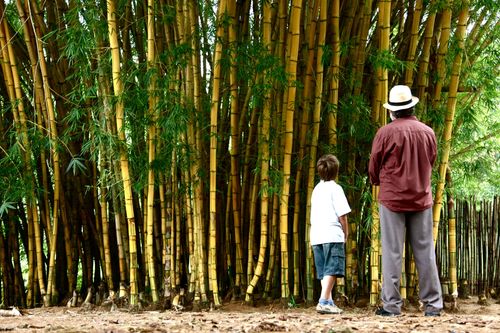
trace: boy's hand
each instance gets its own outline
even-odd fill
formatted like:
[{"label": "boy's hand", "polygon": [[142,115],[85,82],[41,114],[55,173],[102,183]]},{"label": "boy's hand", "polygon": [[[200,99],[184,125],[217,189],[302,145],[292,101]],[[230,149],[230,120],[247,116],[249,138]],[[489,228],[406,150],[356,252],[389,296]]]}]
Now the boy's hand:
[{"label": "boy's hand", "polygon": [[348,244],[347,243],[348,237],[349,232],[348,227],[347,215],[344,215],[339,217],[339,221],[341,224],[343,229],[344,235],[344,243]]}]

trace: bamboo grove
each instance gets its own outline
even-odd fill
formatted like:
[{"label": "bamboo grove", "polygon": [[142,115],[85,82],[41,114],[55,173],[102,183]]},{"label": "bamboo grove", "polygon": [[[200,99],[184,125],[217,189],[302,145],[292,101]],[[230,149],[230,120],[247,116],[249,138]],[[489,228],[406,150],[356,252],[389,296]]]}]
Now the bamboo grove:
[{"label": "bamboo grove", "polygon": [[[30,306],[63,304],[73,295],[104,290],[135,306],[142,301],[176,303],[180,294],[193,304],[218,306],[230,298],[253,301],[280,299],[292,305],[300,301],[312,302],[318,290],[308,238],[311,191],[316,183],[315,162],[324,153],[335,153],[341,162],[339,183],[344,187],[353,211],[349,216],[350,237],[347,246],[347,277],[337,283],[337,292],[351,302],[369,296],[371,305],[378,302],[380,244],[378,238],[377,188],[371,188],[366,176],[371,142],[376,130],[388,121],[382,105],[392,84],[408,84],[419,98],[418,117],[434,128],[439,139],[440,157],[433,180],[435,187],[434,223],[440,262],[449,281],[449,294],[457,295],[456,249],[472,251],[472,245],[461,241],[476,229],[457,229],[442,213],[452,184],[446,177],[454,147],[453,138],[474,111],[498,102],[498,5],[495,1],[401,0],[223,0],[217,1],[154,0],[0,0],[0,178],[0,304]],[[415,294],[415,268],[408,250],[402,287],[406,299]],[[459,277],[467,280],[471,261],[459,262]],[[498,239],[490,245],[498,259]],[[488,287],[500,287],[498,277]],[[499,233],[498,218],[492,226]]]}]

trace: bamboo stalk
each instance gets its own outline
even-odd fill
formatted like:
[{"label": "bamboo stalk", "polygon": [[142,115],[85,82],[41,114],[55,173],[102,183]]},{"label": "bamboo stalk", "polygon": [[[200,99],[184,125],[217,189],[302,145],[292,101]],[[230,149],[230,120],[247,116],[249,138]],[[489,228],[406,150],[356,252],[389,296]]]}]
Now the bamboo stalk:
[{"label": "bamboo stalk", "polygon": [[[237,58],[237,25],[236,1],[228,1],[228,13],[230,17],[229,31],[228,35],[229,39],[229,50],[231,57],[231,64],[229,78],[231,101],[230,107],[231,111],[230,117],[231,129],[231,142],[230,146],[231,166],[231,173],[230,177],[232,191],[231,196],[233,219],[238,229],[234,231],[240,239],[240,226],[242,223],[241,199],[242,195],[240,168],[240,141],[242,129],[240,123],[242,117],[238,102],[239,96],[238,89],[237,66],[236,58]],[[241,243],[237,245],[237,255],[238,265],[242,265],[241,261],[242,257]],[[235,294],[239,294],[240,290],[234,290]],[[241,279],[241,271],[238,275]],[[247,279],[251,279],[250,275]]]},{"label": "bamboo stalk", "polygon": [[257,213],[258,193],[260,181],[260,175],[256,172],[251,183],[251,194],[250,199],[248,228],[247,265],[247,281],[250,281],[253,277],[256,264],[256,256],[258,244],[256,239],[256,217]]},{"label": "bamboo stalk", "polygon": [[289,192],[291,173],[291,159],[293,139],[294,117],[296,89],[296,85],[294,82],[297,76],[297,64],[300,36],[300,21],[302,6],[302,0],[293,0],[291,11],[289,32],[290,36],[290,45],[288,49],[288,56],[286,68],[289,76],[288,80],[289,84],[284,106],[286,110],[284,113],[284,145],[282,186],[280,204],[280,238],[281,260],[281,297],[283,301],[288,300],[290,291],[288,278],[289,266],[289,259],[288,242],[289,236],[288,229],[288,212]]},{"label": "bamboo stalk", "polygon": [[218,114],[220,99],[220,88],[222,76],[221,71],[221,66],[220,62],[222,58],[222,40],[224,32],[224,27],[222,20],[228,9],[233,8],[233,2],[228,5],[228,1],[222,0],[219,4],[217,12],[218,21],[217,32],[217,42],[215,47],[214,60],[214,71],[212,89],[210,117],[210,207],[209,240],[209,272],[211,289],[213,293],[214,301],[216,307],[220,305],[218,293],[216,258],[216,233],[217,211],[217,155],[218,133]]},{"label": "bamboo stalk", "polygon": [[[372,250],[370,258],[371,273],[370,302],[371,305],[376,305],[379,297],[379,260],[380,245],[379,234],[380,222],[377,204],[376,203],[378,197],[379,187],[374,185],[372,189],[372,229],[371,234]],[[372,118],[381,126],[385,126],[387,119],[385,112],[380,111],[383,104],[387,98],[388,84],[388,76],[387,69],[377,68],[377,85],[375,97],[375,102],[372,106]],[[379,4],[379,11],[378,26],[380,37],[380,43],[379,48],[381,52],[389,50],[390,16],[391,1],[381,1]]]},{"label": "bamboo stalk", "polygon": [[[451,147],[451,136],[453,128],[453,123],[455,114],[457,93],[459,82],[462,63],[464,41],[466,33],[466,27],[468,19],[468,6],[465,6],[460,13],[456,34],[460,50],[455,57],[452,68],[447,104],[447,109],[444,130],[442,136],[443,145],[439,167],[439,177],[436,188],[433,210],[433,222],[434,220],[433,237],[436,241],[443,196],[446,173]],[[449,36],[449,22],[451,19],[451,9],[446,9],[444,15],[445,22],[443,28],[445,31],[441,33]],[[436,87],[434,98],[434,103],[437,103],[440,93],[440,82]],[[448,38],[442,36],[441,43],[445,44],[448,42]],[[447,46],[440,46],[440,52],[446,52],[442,49],[447,49]],[[444,67],[444,58],[439,64]],[[444,68],[441,68],[440,73],[444,73]],[[444,53],[441,55],[444,57]]]},{"label": "bamboo stalk", "polygon": [[[258,261],[254,272],[253,277],[249,278],[249,282],[246,293],[245,302],[251,302],[253,296],[253,292],[263,274],[268,241],[269,199],[269,146],[270,134],[269,132],[271,120],[271,90],[265,92],[261,127],[259,145],[259,149],[261,156],[260,188],[264,191],[261,194],[261,207],[260,211],[261,215],[260,225],[261,229],[260,234],[260,243]],[[264,45],[269,51],[271,39],[271,10],[269,2],[264,4],[263,29],[263,39]],[[268,79],[265,71],[264,73],[264,80]]]},{"label": "bamboo stalk", "polygon": [[[417,85],[418,91],[417,95],[420,99],[422,103],[422,107],[424,107],[426,103],[427,98],[425,98],[425,91],[429,83],[429,64],[430,54],[434,32],[435,27],[435,20],[436,16],[435,12],[431,12],[428,16],[426,21],[424,34],[423,39],[423,43],[422,52],[419,59],[419,63],[417,77]],[[431,6],[435,1],[431,0]]]},{"label": "bamboo stalk", "polygon": [[[42,252],[41,239],[36,237],[36,233],[39,233],[39,221],[36,196],[34,191],[35,187],[33,170],[31,164],[31,158],[32,152],[31,145],[28,139],[27,118],[25,113],[18,69],[14,52],[11,41],[12,40],[6,19],[1,21],[0,30],[0,43],[2,51],[1,55],[4,74],[6,80],[14,117],[24,150],[24,166],[28,175],[32,175],[28,178],[30,185],[31,193],[27,201],[28,207],[28,233],[29,241],[28,245],[29,269],[29,290],[28,305],[34,304],[34,270],[37,266],[42,273]],[[45,293],[43,274],[39,280],[39,288]],[[39,259],[39,264],[35,267],[35,258]],[[35,254],[41,254],[36,257]]]},{"label": "bamboo stalk", "polygon": [[118,98],[116,105],[116,123],[118,136],[120,143],[120,164],[125,200],[126,215],[128,228],[129,240],[129,271],[130,295],[129,299],[130,305],[135,306],[138,302],[138,287],[137,274],[138,264],[137,260],[136,231],[136,225],[134,215],[133,199],[130,176],[128,156],[124,146],[126,145],[124,126],[124,105],[122,97],[123,91],[123,85],[120,77],[121,73],[120,66],[120,55],[118,41],[118,27],[116,17],[116,0],[107,0],[107,12],[108,30],[112,59],[112,71],[114,95]]},{"label": "bamboo stalk", "polygon": [[422,0],[417,0],[414,9],[413,13],[412,20],[410,43],[407,59],[409,65],[405,72],[405,85],[411,87],[413,83],[413,77],[415,69],[415,65],[416,51],[418,43],[420,21],[422,16],[423,2]]},{"label": "bamboo stalk", "polygon": [[[49,262],[48,282],[47,289],[48,298],[47,300],[48,304],[52,304],[54,300],[52,298],[55,287],[55,261],[57,246],[57,238],[58,232],[61,185],[60,162],[59,154],[57,145],[58,135],[54,108],[48,76],[48,71],[41,39],[43,35],[37,21],[30,17],[34,30],[35,35],[34,42],[36,46],[42,81],[43,95],[43,102],[46,108],[49,132],[49,136],[51,140],[51,154],[53,161],[54,190],[53,197],[52,222],[52,228]],[[25,39],[30,34],[27,32],[29,23],[25,20]],[[24,12],[20,0],[17,3],[19,13]],[[26,40],[28,45],[32,43],[28,40]]]},{"label": "bamboo stalk", "polygon": [[[456,309],[457,307],[458,288],[457,273],[457,244],[456,229],[455,208],[453,196],[450,194],[448,194],[449,198],[448,203],[448,227],[449,245],[448,249],[449,263],[448,270],[449,268],[449,275],[451,292],[450,293],[453,297],[454,301],[453,304],[453,308]],[[448,166],[447,171],[447,182],[450,188],[452,188],[451,170]]]},{"label": "bamboo stalk", "polygon": [[148,113],[151,118],[151,122],[148,129],[148,162],[149,166],[148,175],[147,198],[146,242],[146,255],[147,269],[149,277],[149,284],[153,303],[157,303],[159,299],[156,283],[156,276],[153,234],[154,218],[153,214],[154,210],[155,190],[155,174],[152,165],[155,159],[156,153],[156,126],[155,124],[157,120],[156,111],[158,100],[156,89],[156,61],[155,38],[155,1],[148,0],[147,13],[147,56],[148,70],[151,74],[148,90],[149,98],[149,104]]},{"label": "bamboo stalk", "polygon": [[[305,41],[307,44],[305,80],[301,103],[302,109],[301,120],[299,125],[299,137],[298,141],[299,149],[297,160],[298,160],[295,179],[294,200],[293,231],[293,263],[294,267],[293,280],[294,284],[293,291],[293,296],[296,300],[300,295],[299,285],[300,276],[299,249],[299,221],[302,208],[301,202],[302,183],[303,175],[305,174],[304,170],[307,166],[306,153],[307,135],[310,122],[311,110],[312,89],[315,82],[314,73],[314,64],[316,47],[317,23],[318,19],[317,15],[320,2],[316,2],[310,4],[311,15],[308,16],[307,33],[309,37]],[[308,232],[304,233],[306,245],[308,241]],[[305,276],[306,282],[311,277]]]},{"label": "bamboo stalk", "polygon": [[276,269],[277,271],[276,265],[278,258],[279,245],[278,238],[279,203],[279,197],[276,193],[272,196],[271,223],[270,247],[269,254],[269,263],[266,274],[266,279],[264,291],[264,299],[269,300],[272,298],[272,288],[275,286],[274,281],[274,273]]}]

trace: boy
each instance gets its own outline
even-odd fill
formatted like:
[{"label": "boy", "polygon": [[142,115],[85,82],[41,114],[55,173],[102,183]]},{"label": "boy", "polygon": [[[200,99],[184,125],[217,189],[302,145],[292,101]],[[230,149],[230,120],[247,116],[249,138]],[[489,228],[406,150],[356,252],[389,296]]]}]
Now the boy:
[{"label": "boy", "polygon": [[321,282],[322,289],[320,298],[316,308],[317,312],[325,314],[339,314],[343,311],[335,305],[332,298],[332,290],[334,283],[336,277],[343,277],[345,274],[345,253],[344,244],[347,240],[348,234],[347,214],[351,211],[342,187],[335,182],[338,173],[339,165],[338,159],[334,155],[328,154],[321,157],[318,161],[316,167],[321,180],[314,188],[311,198],[311,219],[310,240],[313,250],[317,277]]}]

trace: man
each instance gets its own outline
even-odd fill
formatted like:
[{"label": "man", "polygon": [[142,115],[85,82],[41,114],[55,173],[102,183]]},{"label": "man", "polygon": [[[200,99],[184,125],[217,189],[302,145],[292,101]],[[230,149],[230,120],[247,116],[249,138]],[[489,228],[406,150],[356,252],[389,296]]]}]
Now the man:
[{"label": "man", "polygon": [[414,107],[420,99],[413,97],[409,86],[397,85],[392,88],[389,94],[389,101],[383,106],[390,111],[391,123],[379,129],[374,139],[369,164],[370,183],[381,186],[378,198],[381,229],[382,253],[382,298],[383,306],[376,311],[377,316],[395,316],[401,313],[402,299],[399,291],[402,268],[402,257],[406,229],[416,262],[419,280],[419,297],[424,306],[425,316],[439,316],[443,306],[442,295],[434,251],[432,209],[433,204],[430,178],[437,151],[435,134],[431,128],[418,121],[414,114]]}]

